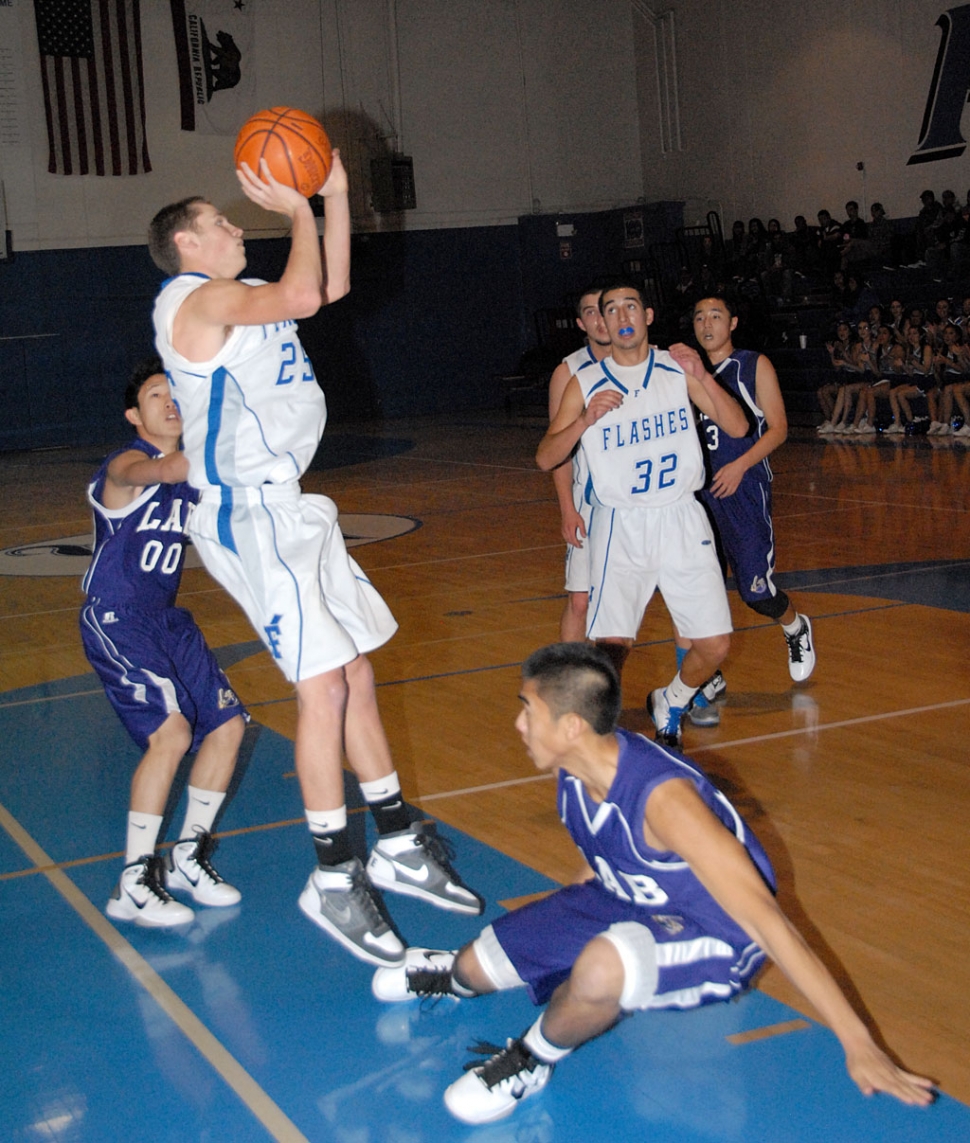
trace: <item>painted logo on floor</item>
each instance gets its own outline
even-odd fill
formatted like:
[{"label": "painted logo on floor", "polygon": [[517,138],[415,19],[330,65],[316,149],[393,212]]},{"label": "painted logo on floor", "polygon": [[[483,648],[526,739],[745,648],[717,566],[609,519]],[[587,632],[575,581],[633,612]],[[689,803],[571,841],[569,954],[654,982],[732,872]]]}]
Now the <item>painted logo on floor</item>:
[{"label": "painted logo on floor", "polygon": [[[90,532],[77,535],[7,548],[0,551],[0,576],[83,576],[90,561],[92,549],[92,538]],[[421,526],[421,521],[404,515],[352,514],[340,514],[339,521],[348,549],[395,538],[415,530]],[[202,567],[198,554],[190,543],[186,552],[185,569]]]}]

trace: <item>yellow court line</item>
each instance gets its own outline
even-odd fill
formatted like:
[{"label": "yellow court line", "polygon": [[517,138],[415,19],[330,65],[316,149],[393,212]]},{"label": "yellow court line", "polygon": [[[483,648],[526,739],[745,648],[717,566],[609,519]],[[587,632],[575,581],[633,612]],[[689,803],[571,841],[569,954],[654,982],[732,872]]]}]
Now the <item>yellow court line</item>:
[{"label": "yellow court line", "polygon": [[5,808],[0,803],[0,824],[34,864],[43,867],[43,872],[53,887],[184,1034],[275,1139],[283,1143],[310,1143],[307,1139],[234,1057],[141,955],[118,932]]},{"label": "yellow court line", "polygon": [[738,1046],[789,1033],[806,1030],[812,1027],[810,1022],[802,1018],[798,1018],[751,1030],[726,1036],[726,1040],[733,1045]]}]

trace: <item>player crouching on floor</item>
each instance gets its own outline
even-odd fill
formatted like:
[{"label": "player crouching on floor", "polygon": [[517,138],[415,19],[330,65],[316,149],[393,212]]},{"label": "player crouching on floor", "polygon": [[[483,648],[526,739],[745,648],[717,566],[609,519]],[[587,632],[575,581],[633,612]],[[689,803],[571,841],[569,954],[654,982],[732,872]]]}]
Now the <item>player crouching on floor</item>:
[{"label": "player crouching on floor", "polygon": [[527,1031],[469,1070],[445,1091],[444,1103],[456,1118],[475,1125],[503,1118],[547,1084],[555,1065],[574,1049],[637,1010],[692,1007],[733,997],[748,987],[767,956],[775,960],[826,1021],[844,1048],[848,1072],[864,1094],[885,1091],[907,1103],[924,1105],[932,1101],[932,1081],[903,1071],[880,1049],[831,976],[779,908],[774,895],[774,875],[765,851],[727,800],[694,765],[675,752],[615,726],[620,710],[620,682],[606,654],[596,647],[572,642],[539,649],[522,666],[521,710],[515,724],[538,771],[557,773],[561,818],[590,866],[591,877],[499,918],[459,952],[409,948],[405,967],[377,970],[372,987],[378,1000],[401,1001],[432,995],[474,996],[523,985],[545,1010]]}]

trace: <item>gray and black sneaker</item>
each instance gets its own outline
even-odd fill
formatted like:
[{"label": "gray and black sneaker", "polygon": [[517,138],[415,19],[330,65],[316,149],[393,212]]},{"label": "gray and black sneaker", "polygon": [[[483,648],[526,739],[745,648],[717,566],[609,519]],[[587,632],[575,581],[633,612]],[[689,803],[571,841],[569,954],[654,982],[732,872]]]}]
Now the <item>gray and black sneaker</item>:
[{"label": "gray and black sneaker", "polygon": [[404,965],[405,947],[382,914],[369,881],[358,858],[351,859],[333,867],[318,867],[311,875],[299,899],[299,907],[310,919],[360,959],[379,966],[390,967]]},{"label": "gray and black sneaker", "polygon": [[367,866],[367,873],[372,883],[381,889],[419,898],[438,907],[465,914],[478,915],[483,911],[483,899],[465,885],[451,864],[454,854],[449,844],[437,834],[435,822],[423,821],[414,823],[406,830],[381,836],[372,851]]}]

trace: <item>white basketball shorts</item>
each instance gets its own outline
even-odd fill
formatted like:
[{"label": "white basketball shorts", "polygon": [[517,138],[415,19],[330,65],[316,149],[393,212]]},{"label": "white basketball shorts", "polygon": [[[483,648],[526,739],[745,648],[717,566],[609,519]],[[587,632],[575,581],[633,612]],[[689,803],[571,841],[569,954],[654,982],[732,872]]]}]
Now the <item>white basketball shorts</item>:
[{"label": "white basketball shorts", "polygon": [[288,680],[297,682],[340,667],[387,642],[398,626],[386,604],[356,562],[348,555],[337,520],[337,506],[325,496],[302,494],[297,484],[205,491],[187,529],[208,571],[238,602]]},{"label": "white basketball shorts", "polygon": [[588,638],[636,638],[642,618],[655,589],[659,589],[679,633],[688,639],[705,638],[732,632],[730,611],[711,526],[701,505],[691,496],[665,507],[652,509],[594,507],[590,527],[591,591],[587,622]]}]

